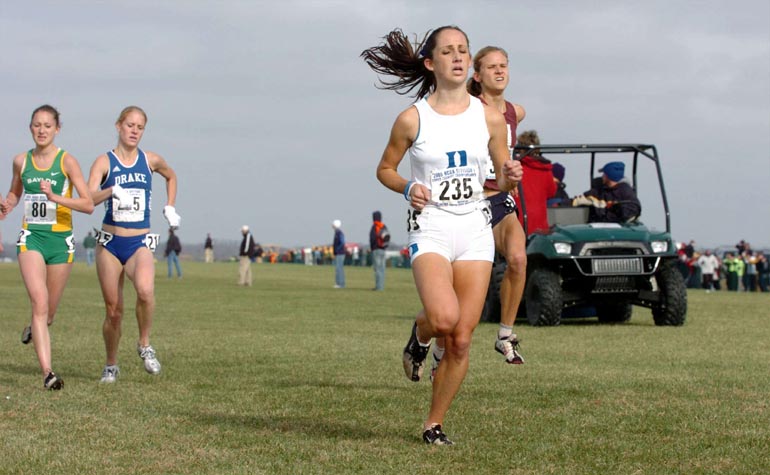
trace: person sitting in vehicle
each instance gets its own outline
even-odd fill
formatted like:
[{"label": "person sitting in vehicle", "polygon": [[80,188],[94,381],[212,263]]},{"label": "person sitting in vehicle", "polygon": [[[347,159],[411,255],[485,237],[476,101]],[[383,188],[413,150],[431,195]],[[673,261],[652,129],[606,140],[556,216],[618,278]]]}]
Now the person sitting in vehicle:
[{"label": "person sitting in vehicle", "polygon": [[641,212],[641,205],[634,190],[628,182],[624,180],[625,165],[621,162],[610,162],[598,171],[603,173],[600,183],[595,183],[591,190],[574,198],[572,202],[573,207],[584,205],[591,206],[589,213],[589,223],[598,222],[605,222],[624,223],[637,218]]},{"label": "person sitting in vehicle", "polygon": [[548,199],[547,203],[548,207],[570,206],[572,200],[566,191],[566,184],[564,183],[565,171],[564,166],[555,161],[552,165],[553,179],[556,185],[556,192],[554,196]]}]

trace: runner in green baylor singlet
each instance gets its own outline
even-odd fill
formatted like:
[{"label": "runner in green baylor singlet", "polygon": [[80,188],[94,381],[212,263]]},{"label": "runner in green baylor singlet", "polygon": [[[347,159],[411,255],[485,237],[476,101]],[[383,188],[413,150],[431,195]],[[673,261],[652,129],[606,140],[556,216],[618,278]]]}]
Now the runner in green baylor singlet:
[{"label": "runner in green baylor singlet", "polygon": [[59,149],[51,166],[44,169],[37,166],[33,157],[33,150],[28,151],[22,165],[21,180],[24,192],[23,199],[23,218],[22,227],[17,244],[17,254],[33,250],[39,252],[43,257],[46,264],[59,264],[73,262],[75,249],[72,228],[72,213],[71,209],[48,200],[45,194],[41,192],[41,183],[47,180],[50,184],[50,193],[57,195],[72,198],[72,185],[62,165],[63,158],[66,154],[65,150]]},{"label": "runner in green baylor singlet", "polygon": [[[48,105],[44,105],[34,110],[30,124],[30,131],[36,147],[25,153],[18,154],[13,160],[13,172],[10,190],[0,205],[0,220],[8,215],[17,205],[21,205],[23,215],[22,226],[17,243],[17,254],[21,275],[30,297],[31,309],[31,322],[22,333],[22,344],[33,342],[43,376],[45,389],[56,390],[63,388],[63,379],[51,370],[51,349],[49,327],[52,323],[72,267],[75,246],[72,225],[72,210],[91,214],[95,208],[77,160],[54,144],[54,139],[61,129],[58,110]],[[77,191],[78,198],[73,198],[72,187]]]}]

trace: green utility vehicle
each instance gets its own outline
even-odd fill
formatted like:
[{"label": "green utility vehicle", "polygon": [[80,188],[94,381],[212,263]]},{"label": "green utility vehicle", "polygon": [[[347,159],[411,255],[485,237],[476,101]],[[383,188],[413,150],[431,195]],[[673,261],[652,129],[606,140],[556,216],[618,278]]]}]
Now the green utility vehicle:
[{"label": "green utility vehicle", "polygon": [[[621,323],[631,319],[633,305],[651,308],[655,325],[680,326],[686,321],[687,297],[685,283],[676,265],[678,257],[671,235],[669,211],[658,154],[655,145],[631,144],[598,144],[594,145],[540,145],[535,148],[516,147],[515,153],[521,158],[538,150],[545,157],[564,166],[567,171],[566,182],[573,196],[588,190],[602,165],[610,161],[625,162],[626,179],[636,192],[643,206],[641,215],[625,223],[588,223],[589,207],[566,204],[548,208],[549,230],[527,235],[527,280],[522,303],[519,309],[519,320],[523,316],[531,325],[542,326],[559,325],[564,318],[597,316],[600,322]],[[498,255],[493,269],[482,321],[500,321],[499,291],[506,265],[504,259]],[[655,209],[656,205],[665,223],[665,230],[650,229],[643,222],[646,209]],[[654,203],[645,203],[639,178],[644,178],[644,191],[654,191]],[[518,204],[526,222],[526,202],[520,189]],[[580,169],[588,172],[579,181]]]}]

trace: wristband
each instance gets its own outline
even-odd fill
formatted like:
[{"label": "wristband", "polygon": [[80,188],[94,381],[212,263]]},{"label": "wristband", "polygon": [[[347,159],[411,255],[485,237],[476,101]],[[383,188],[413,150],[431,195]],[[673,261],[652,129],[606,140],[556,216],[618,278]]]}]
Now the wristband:
[{"label": "wristband", "polygon": [[414,181],[408,181],[404,189],[403,195],[407,201],[411,201],[409,193],[411,189],[411,187],[414,185]]}]

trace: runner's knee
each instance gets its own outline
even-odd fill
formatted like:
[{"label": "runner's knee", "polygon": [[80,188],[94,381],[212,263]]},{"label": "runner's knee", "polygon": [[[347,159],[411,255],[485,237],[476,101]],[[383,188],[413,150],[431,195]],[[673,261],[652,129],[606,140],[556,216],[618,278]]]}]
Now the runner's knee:
[{"label": "runner's knee", "polygon": [[527,260],[526,251],[523,249],[514,249],[506,252],[505,256],[507,264],[506,272],[512,272],[517,275],[522,273],[526,271]]}]

